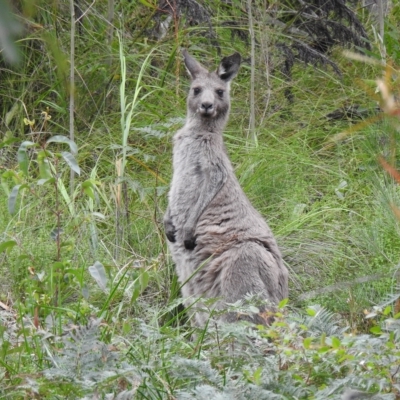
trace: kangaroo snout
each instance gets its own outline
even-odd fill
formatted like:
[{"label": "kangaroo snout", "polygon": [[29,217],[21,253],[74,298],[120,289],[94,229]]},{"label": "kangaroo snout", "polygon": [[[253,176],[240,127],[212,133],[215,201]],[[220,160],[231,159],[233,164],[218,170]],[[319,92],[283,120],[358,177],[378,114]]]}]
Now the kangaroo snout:
[{"label": "kangaroo snout", "polygon": [[213,103],[209,102],[204,102],[201,104],[200,111],[201,113],[205,115],[210,115],[214,112],[214,108]]}]

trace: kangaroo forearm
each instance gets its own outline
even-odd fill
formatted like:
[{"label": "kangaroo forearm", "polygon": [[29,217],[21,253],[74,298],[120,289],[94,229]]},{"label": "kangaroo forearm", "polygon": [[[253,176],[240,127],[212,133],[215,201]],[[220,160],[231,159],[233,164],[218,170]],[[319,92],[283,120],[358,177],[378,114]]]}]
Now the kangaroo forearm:
[{"label": "kangaroo forearm", "polygon": [[204,180],[199,192],[200,192],[198,199],[195,205],[190,212],[189,216],[184,226],[192,227],[194,228],[203,212],[218,193],[222,188],[226,181],[227,174],[223,167],[219,165],[215,165],[215,167],[210,170]]},{"label": "kangaroo forearm", "polygon": [[163,220],[165,232],[167,237],[170,242],[175,242],[175,236],[176,230],[172,220],[171,213],[169,205],[164,215],[164,219]]},{"label": "kangaroo forearm", "polygon": [[227,173],[222,165],[215,164],[209,169],[201,171],[204,174],[199,192],[199,196],[194,206],[193,206],[182,230],[182,235],[185,249],[192,250],[196,245],[195,228],[198,221],[204,211],[221,189],[226,181]]}]

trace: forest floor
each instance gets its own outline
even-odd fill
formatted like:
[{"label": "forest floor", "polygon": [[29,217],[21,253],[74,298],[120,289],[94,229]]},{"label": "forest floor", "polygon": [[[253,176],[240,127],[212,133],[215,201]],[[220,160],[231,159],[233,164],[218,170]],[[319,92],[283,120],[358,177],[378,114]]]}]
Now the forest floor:
[{"label": "forest floor", "polygon": [[[49,53],[33,39],[25,64],[16,72],[2,72],[3,117],[0,172],[2,176],[0,191],[0,398],[215,399],[339,399],[349,387],[369,391],[373,398],[399,399],[399,312],[397,308],[400,243],[399,211],[400,193],[394,170],[398,164],[399,132],[397,106],[390,106],[384,90],[396,95],[399,81],[395,67],[355,60],[336,47],[332,54],[342,73],[298,63],[293,68],[290,80],[257,57],[255,94],[256,140],[251,140],[249,130],[251,75],[248,45],[222,41],[223,56],[239,49],[245,60],[231,90],[232,108],[224,139],[239,182],[257,210],[265,217],[276,237],[290,273],[290,299],[281,303],[272,327],[251,327],[244,325],[215,326],[212,318],[204,330],[191,327],[183,307],[178,283],[166,244],[162,221],[171,174],[172,137],[185,119],[188,82],[180,56],[170,41],[130,43],[127,37],[113,42],[111,54],[93,30],[89,41],[81,40],[76,58],[75,139],[69,139],[67,64],[58,52]],[[188,48],[209,68],[220,62],[215,49],[194,43]],[[255,310],[248,304],[231,305],[235,311]],[[61,30],[61,45],[67,46],[68,35]],[[46,47],[54,44],[49,35]],[[384,82],[379,93],[377,80]]]}]

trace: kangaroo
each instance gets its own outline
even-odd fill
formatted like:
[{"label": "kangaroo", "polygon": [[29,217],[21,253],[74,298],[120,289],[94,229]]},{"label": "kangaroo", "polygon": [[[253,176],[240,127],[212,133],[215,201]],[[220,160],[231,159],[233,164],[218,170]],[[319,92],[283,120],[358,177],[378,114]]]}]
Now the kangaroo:
[{"label": "kangaroo", "polygon": [[[223,132],[230,112],[230,82],[237,75],[242,57],[237,53],[224,58],[215,72],[208,71],[184,50],[184,62],[191,78],[191,85],[187,100],[187,116],[185,124],[173,137],[173,177],[168,197],[169,202],[164,218],[164,225],[171,253],[182,288],[182,293],[187,308],[198,298],[219,298],[214,307],[222,310],[227,303],[234,303],[249,294],[253,294],[274,304],[288,297],[288,272],[283,263],[280,251],[269,227],[262,217],[253,207],[241,188],[235,174],[223,141]],[[196,312],[194,325],[203,326],[209,316],[203,312]],[[249,320],[258,323],[267,323],[264,312]],[[237,317],[229,314],[220,318],[231,323]]]}]

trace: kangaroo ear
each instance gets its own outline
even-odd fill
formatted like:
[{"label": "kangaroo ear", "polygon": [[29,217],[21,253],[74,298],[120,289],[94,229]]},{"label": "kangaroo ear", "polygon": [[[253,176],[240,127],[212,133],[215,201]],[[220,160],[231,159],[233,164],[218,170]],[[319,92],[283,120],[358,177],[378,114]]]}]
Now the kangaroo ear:
[{"label": "kangaroo ear", "polygon": [[192,79],[195,79],[199,74],[203,73],[207,73],[207,70],[196,60],[191,56],[189,54],[186,49],[183,49],[182,53],[184,57],[184,59],[185,65],[189,74]]},{"label": "kangaroo ear", "polygon": [[227,82],[231,81],[237,74],[240,66],[241,58],[241,57],[239,53],[234,53],[233,55],[226,57],[223,58],[217,70],[217,75],[223,80]]}]

